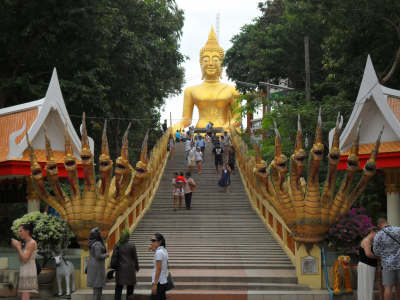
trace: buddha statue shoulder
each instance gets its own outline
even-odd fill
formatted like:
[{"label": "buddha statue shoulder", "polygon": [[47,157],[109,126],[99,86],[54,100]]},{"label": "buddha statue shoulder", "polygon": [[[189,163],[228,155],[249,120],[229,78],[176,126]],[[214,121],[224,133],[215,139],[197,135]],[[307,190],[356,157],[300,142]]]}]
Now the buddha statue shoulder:
[{"label": "buddha statue shoulder", "polygon": [[241,121],[234,121],[237,117],[233,113],[231,108],[234,102],[240,95],[235,87],[219,81],[220,77],[222,79],[222,69],[221,64],[224,57],[224,51],[219,45],[213,28],[212,28],[206,44],[200,51],[200,67],[201,65],[203,83],[198,85],[187,88],[184,92],[184,101],[182,119],[173,126],[177,129],[182,129],[191,125],[192,121],[194,105],[198,106],[199,118],[195,128],[205,128],[208,123],[212,122],[214,127],[221,127],[228,131],[230,125],[237,127],[241,126]]}]

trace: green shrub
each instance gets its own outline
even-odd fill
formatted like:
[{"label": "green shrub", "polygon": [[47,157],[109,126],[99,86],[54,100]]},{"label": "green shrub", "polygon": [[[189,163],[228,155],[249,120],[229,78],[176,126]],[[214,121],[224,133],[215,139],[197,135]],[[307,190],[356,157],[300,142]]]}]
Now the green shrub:
[{"label": "green shrub", "polygon": [[33,212],[25,215],[21,218],[14,221],[11,229],[19,239],[19,229],[21,225],[31,222],[35,222],[36,226],[34,231],[32,237],[38,244],[38,254],[43,257],[44,261],[43,268],[51,257],[51,253],[61,249],[66,249],[70,243],[71,238],[75,236],[67,226],[66,221],[59,217],[54,217],[45,213]]}]

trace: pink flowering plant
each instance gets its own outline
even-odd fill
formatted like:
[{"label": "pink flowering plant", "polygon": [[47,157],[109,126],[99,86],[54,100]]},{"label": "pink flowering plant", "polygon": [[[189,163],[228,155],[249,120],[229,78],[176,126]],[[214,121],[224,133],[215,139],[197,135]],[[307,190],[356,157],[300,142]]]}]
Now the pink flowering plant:
[{"label": "pink flowering plant", "polygon": [[364,214],[365,208],[361,207],[362,208],[353,208],[338,221],[334,226],[330,228],[326,236],[325,242],[329,244],[329,246],[334,247],[337,252],[347,253],[352,252],[356,252],[357,247],[365,236],[369,228],[374,227],[374,226],[371,222],[371,218]]}]

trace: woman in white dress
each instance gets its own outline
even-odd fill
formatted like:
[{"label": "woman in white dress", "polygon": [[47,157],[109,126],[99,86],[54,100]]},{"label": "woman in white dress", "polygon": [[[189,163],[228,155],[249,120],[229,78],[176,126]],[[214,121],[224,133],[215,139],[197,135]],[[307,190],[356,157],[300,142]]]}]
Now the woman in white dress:
[{"label": "woman in white dress", "polygon": [[36,241],[32,237],[33,231],[35,227],[35,224],[31,222],[32,223],[21,225],[19,229],[19,236],[26,241],[24,250],[22,250],[22,246],[20,242],[12,238],[11,245],[18,250],[19,259],[21,264],[19,277],[18,292],[22,293],[22,300],[30,300],[30,293],[38,293],[38,287],[37,272],[35,260],[37,252],[37,245]]}]

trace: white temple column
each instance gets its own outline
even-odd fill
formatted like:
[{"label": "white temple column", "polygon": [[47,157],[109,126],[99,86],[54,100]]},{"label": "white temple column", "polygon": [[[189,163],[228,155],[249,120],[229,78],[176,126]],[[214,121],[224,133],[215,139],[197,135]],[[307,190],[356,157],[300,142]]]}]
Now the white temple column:
[{"label": "white temple column", "polygon": [[36,192],[33,186],[30,176],[28,176],[26,177],[27,187],[27,198],[28,208],[27,213],[30,213],[36,211],[40,211],[40,199],[36,193]]},{"label": "white temple column", "polygon": [[400,227],[400,197],[399,193],[400,189],[400,168],[384,168],[385,174],[385,180],[387,199],[387,220],[390,225]]}]

